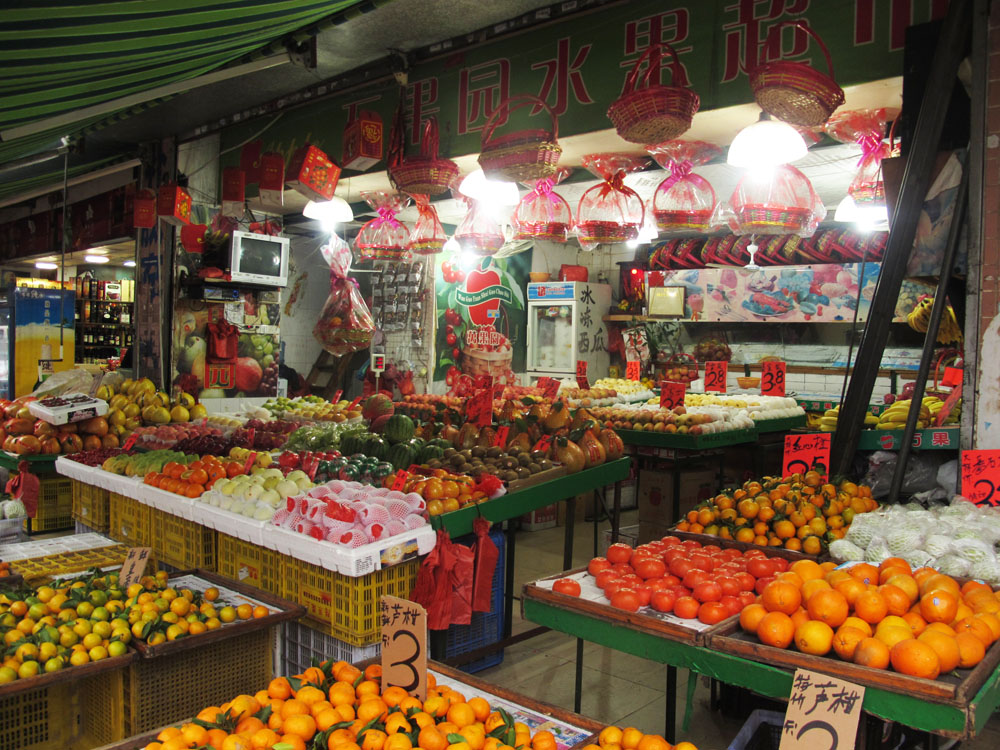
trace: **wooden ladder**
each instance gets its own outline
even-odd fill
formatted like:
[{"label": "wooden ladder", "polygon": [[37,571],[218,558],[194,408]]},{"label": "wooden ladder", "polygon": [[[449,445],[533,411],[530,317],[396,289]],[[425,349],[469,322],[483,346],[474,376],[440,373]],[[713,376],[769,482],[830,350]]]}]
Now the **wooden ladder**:
[{"label": "wooden ladder", "polygon": [[[322,349],[319,354],[306,379],[312,393],[330,400],[340,388],[350,361],[350,356],[336,356]],[[328,378],[325,384],[321,383],[324,375]]]}]

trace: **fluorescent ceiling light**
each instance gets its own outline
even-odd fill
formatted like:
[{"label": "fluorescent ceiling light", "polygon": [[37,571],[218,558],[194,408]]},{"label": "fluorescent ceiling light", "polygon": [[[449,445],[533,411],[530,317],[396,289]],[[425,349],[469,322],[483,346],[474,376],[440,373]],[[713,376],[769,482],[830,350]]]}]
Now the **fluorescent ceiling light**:
[{"label": "fluorescent ceiling light", "polygon": [[93,255],[104,255],[108,254],[109,250],[107,247],[98,246],[100,247],[89,248],[86,252]]},{"label": "fluorescent ceiling light", "polygon": [[354,215],[349,203],[345,199],[335,196],[331,200],[320,202],[309,201],[303,209],[303,215],[307,218],[319,221],[324,228],[332,231],[333,225],[350,223],[353,219]]},{"label": "fluorescent ceiling light", "polygon": [[126,267],[135,267],[136,265],[136,261],[132,260],[127,260],[122,264]]},{"label": "fluorescent ceiling light", "polygon": [[97,255],[92,255],[88,254],[84,256],[84,260],[89,263],[96,264],[101,264],[109,262],[109,258],[105,256]]},{"label": "fluorescent ceiling light", "polygon": [[762,114],[761,120],[744,128],[733,140],[728,151],[727,162],[731,165],[743,168],[767,168],[796,161],[807,154],[808,148],[803,138],[796,129],[786,123],[767,118]]},{"label": "fluorescent ceiling light", "polygon": [[857,218],[857,207],[852,195],[846,195],[839,203],[835,212],[834,220],[838,222],[854,222]]},{"label": "fluorescent ceiling light", "polygon": [[39,261],[34,264],[35,268],[43,270],[54,270],[59,268],[58,264],[50,262]]},{"label": "fluorescent ceiling light", "polygon": [[482,169],[477,169],[464,178],[459,187],[459,192],[471,199],[489,205],[514,206],[518,204],[520,197],[516,183],[487,179]]}]

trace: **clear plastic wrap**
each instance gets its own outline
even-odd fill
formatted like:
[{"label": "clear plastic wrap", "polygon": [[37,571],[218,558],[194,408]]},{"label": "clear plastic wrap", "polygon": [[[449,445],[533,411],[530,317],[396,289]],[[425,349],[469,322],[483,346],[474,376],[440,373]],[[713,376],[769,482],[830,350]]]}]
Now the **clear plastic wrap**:
[{"label": "clear plastic wrap", "polygon": [[640,195],[624,184],[625,174],[644,168],[648,162],[645,158],[630,154],[591,154],[583,157],[583,165],[594,174],[603,178],[604,182],[590,188],[582,195],[577,208],[576,229],[581,247],[585,250],[592,250],[599,244],[619,243],[637,239],[645,219],[645,207]]},{"label": "clear plastic wrap", "polygon": [[650,200],[647,210],[655,220],[658,231],[664,233],[687,232],[703,232],[708,230],[717,204],[715,191],[707,180],[691,170],[695,167],[707,163],[721,154],[721,149],[714,145],[703,141],[689,141],[673,140],[648,149],[659,165],[671,173],[659,185]]},{"label": "clear plastic wrap", "polygon": [[947,555],[936,560],[934,565],[938,571],[947,575],[955,577],[963,577],[969,574],[971,567],[971,563],[967,560],[957,555]]},{"label": "clear plastic wrap", "polygon": [[407,248],[410,252],[419,255],[433,255],[441,252],[447,239],[446,235],[435,208],[426,195],[416,194],[413,198],[418,211],[418,217],[413,229],[409,236]]},{"label": "clear plastic wrap", "polygon": [[368,347],[375,329],[374,322],[354,279],[348,277],[352,258],[350,249],[344,241],[336,235],[332,235],[330,243],[322,248],[322,254],[330,266],[331,276],[331,291],[312,333],[325,350],[335,355],[351,353]]},{"label": "clear plastic wrap", "polygon": [[500,223],[482,203],[473,199],[465,198],[468,204],[468,211],[455,232],[454,237],[462,249],[483,257],[495,255],[505,243],[505,237]]},{"label": "clear plastic wrap", "polygon": [[827,213],[825,206],[804,174],[793,166],[786,164],[767,170],[750,170],[741,179],[727,202],[719,205],[712,222],[714,226],[728,226],[734,234],[792,234],[810,238]]},{"label": "clear plastic wrap", "polygon": [[572,172],[570,168],[560,168],[553,176],[523,183],[530,191],[519,201],[513,216],[514,240],[539,239],[557,242],[566,242],[573,223],[572,211],[566,200],[552,189]]},{"label": "clear plastic wrap", "polygon": [[875,203],[885,204],[885,196],[881,165],[882,160],[891,154],[891,146],[883,141],[887,120],[898,116],[898,110],[889,110],[885,108],[839,111],[823,126],[827,134],[843,143],[856,143],[861,148],[862,154],[858,163],[856,175],[848,189],[848,193],[858,206]]},{"label": "clear plastic wrap", "polygon": [[355,240],[355,248],[361,259],[390,260],[406,259],[409,254],[407,249],[410,232],[408,227],[396,218],[396,214],[409,204],[410,197],[402,193],[391,191],[363,191],[360,196],[379,214],[374,218],[363,225]]}]

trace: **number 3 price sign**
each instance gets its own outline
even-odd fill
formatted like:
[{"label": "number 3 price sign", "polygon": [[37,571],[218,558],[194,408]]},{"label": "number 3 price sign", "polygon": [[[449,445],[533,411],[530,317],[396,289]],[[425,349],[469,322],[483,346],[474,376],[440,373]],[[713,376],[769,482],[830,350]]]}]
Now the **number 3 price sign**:
[{"label": "number 3 price sign", "polygon": [[798,669],[795,674],[781,733],[779,750],[817,750],[824,747],[833,750],[849,750],[854,747],[865,693],[864,687],[819,673]]},{"label": "number 3 price sign", "polygon": [[762,365],[761,392],[762,396],[775,396],[784,397],[786,392],[785,388],[786,378],[786,363],[779,361],[764,361]]},{"label": "number 3 price sign", "polygon": [[1000,487],[1000,450],[967,450],[962,452],[961,468],[962,484],[962,495],[968,500],[976,504],[995,506],[1000,505],[1000,496],[997,492]]},{"label": "number 3 price sign", "polygon": [[381,664],[383,689],[387,686],[399,686],[422,701],[426,699],[427,687],[427,611],[420,605],[407,600],[391,596],[382,596],[379,606],[382,644]]}]

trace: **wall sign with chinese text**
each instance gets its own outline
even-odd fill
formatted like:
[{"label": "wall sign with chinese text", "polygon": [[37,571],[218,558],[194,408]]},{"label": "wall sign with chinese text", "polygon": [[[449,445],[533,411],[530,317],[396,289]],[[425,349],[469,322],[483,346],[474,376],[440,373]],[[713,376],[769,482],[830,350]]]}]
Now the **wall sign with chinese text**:
[{"label": "wall sign with chinese text", "polygon": [[821,748],[835,750],[850,750],[854,747],[865,693],[865,687],[818,673],[798,668],[795,673],[781,734],[779,750],[817,750]]},{"label": "wall sign with chinese text", "polygon": [[790,434],[785,437],[782,471],[785,477],[798,473],[803,474],[811,470],[815,470],[825,477],[829,473],[831,442],[831,433],[810,433],[808,434]]},{"label": "wall sign with chinese text", "polygon": [[427,685],[427,613],[422,606],[414,602],[391,596],[382,596],[379,603],[379,615],[381,628],[382,650],[381,656],[383,689],[388,686],[399,686],[422,701],[426,699]]},{"label": "wall sign with chinese text", "polygon": [[961,489],[963,497],[976,504],[996,506],[1000,504],[1000,496],[996,493],[1000,485],[1000,450],[966,450],[962,452],[961,465]]}]

